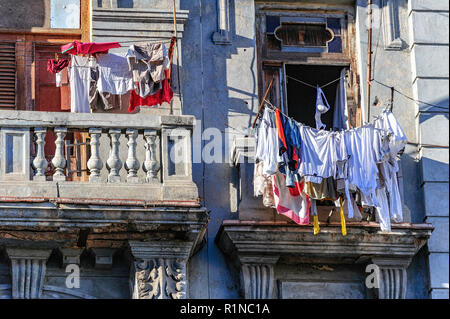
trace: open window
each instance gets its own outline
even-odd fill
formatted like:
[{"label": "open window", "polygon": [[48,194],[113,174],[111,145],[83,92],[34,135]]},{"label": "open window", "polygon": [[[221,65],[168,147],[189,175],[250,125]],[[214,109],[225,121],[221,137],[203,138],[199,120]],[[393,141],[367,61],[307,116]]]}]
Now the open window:
[{"label": "open window", "polygon": [[[263,97],[272,79],[274,79],[273,84],[267,99],[275,106],[280,108],[283,112],[297,121],[312,127],[316,126],[315,119],[317,86],[321,86],[331,109],[322,115],[321,119],[327,130],[332,129],[337,95],[341,90],[345,90],[348,118],[347,123],[349,128],[361,125],[361,115],[359,99],[359,88],[357,72],[353,14],[354,8],[342,6],[336,8],[328,4],[322,7],[318,4],[307,8],[299,4],[285,4],[265,2],[256,4],[257,41],[259,68],[259,97]],[[332,201],[317,201],[320,220],[330,218],[329,211],[335,207]],[[342,82],[338,81],[341,77],[346,79]]]},{"label": "open window", "polygon": [[323,90],[330,106],[330,110],[322,116],[322,120],[328,129],[332,127],[336,96],[340,85],[339,81],[334,81],[340,77],[343,70],[345,75],[345,90],[347,98],[348,123],[351,128],[361,124],[361,115],[359,101],[359,88],[355,58],[353,12],[351,6],[345,9],[341,7],[336,9],[328,5],[321,8],[316,5],[314,9],[308,8],[307,10],[299,5],[285,5],[266,3],[258,4],[256,9],[258,58],[259,64],[259,95],[261,99],[273,77],[274,83],[268,97],[269,101],[294,119],[310,126],[315,127],[315,118],[316,86],[323,86]]}]

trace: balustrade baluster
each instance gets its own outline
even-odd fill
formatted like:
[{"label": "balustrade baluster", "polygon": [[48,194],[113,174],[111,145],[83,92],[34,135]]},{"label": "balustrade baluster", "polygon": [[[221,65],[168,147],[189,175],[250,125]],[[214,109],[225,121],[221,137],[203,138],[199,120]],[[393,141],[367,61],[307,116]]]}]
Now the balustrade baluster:
[{"label": "balustrade baluster", "polygon": [[36,136],[36,156],[32,163],[35,170],[35,175],[33,176],[33,180],[38,181],[46,181],[45,172],[48,166],[48,163],[45,157],[44,147],[45,145],[45,139],[47,128],[40,127],[33,130]]},{"label": "balustrade baluster", "polygon": [[100,128],[90,128],[89,131],[90,137],[91,155],[87,163],[87,167],[90,172],[89,182],[100,182],[100,172],[103,166],[103,162],[100,158],[99,153],[100,138],[102,131]]},{"label": "balustrade baluster", "polygon": [[147,174],[146,178],[146,182],[151,183],[149,182],[158,183],[159,181],[157,175],[160,168],[160,165],[156,158],[156,141],[157,135],[156,131],[152,130],[145,130],[144,133],[146,153],[146,158],[144,164],[144,169]]},{"label": "balustrade baluster", "polygon": [[56,144],[55,155],[53,159],[52,158],[52,163],[54,167],[55,171],[53,175],[53,181],[65,181],[66,177],[64,173],[66,162],[64,155],[64,139],[67,132],[67,128],[61,127],[57,127],[53,130],[56,136],[55,146]]},{"label": "balustrade baluster", "polygon": [[127,129],[126,134],[128,137],[128,155],[127,159],[125,163],[125,167],[128,171],[127,182],[132,183],[138,183],[139,179],[137,175],[137,171],[140,164],[137,158],[136,150],[138,131],[134,129]]},{"label": "balustrade baluster", "polygon": [[107,164],[110,170],[108,177],[108,182],[117,183],[121,181],[119,173],[122,167],[122,163],[119,157],[119,149],[120,143],[119,139],[121,134],[121,129],[110,129],[109,132],[111,143],[111,149],[108,160],[107,159]]}]

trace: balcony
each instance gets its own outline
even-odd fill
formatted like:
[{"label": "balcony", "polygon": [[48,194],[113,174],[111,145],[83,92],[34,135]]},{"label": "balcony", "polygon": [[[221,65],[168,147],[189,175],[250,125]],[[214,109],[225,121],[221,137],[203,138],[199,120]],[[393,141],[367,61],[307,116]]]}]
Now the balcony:
[{"label": "balcony", "polygon": [[[4,200],[25,198],[29,201],[46,199],[54,199],[67,202],[72,201],[122,203],[128,201],[132,201],[155,205],[159,204],[180,206],[197,206],[198,194],[197,187],[192,181],[191,146],[191,138],[194,121],[193,116],[172,116],[137,114],[131,115],[109,114],[85,114],[17,111],[1,111],[0,119],[0,196]],[[84,147],[86,174],[86,180],[74,181],[71,175],[69,152],[65,139],[66,134],[75,133],[84,133],[87,137]],[[48,140],[53,144],[54,153],[50,159],[45,152],[46,137],[49,133],[56,137]]]},{"label": "balcony", "polygon": [[[253,181],[255,144],[253,138],[240,138],[235,138],[230,155],[231,161],[239,180],[235,181],[234,198],[239,199],[235,205],[238,216],[237,220],[223,220],[215,239],[217,245],[240,273],[242,295],[247,299],[284,298],[363,298],[402,299],[407,297],[407,270],[413,258],[429,239],[433,230],[432,224],[414,224],[406,222],[392,225],[392,231],[388,233],[380,230],[378,222],[366,220],[357,221],[347,218],[347,236],[342,236],[340,219],[329,211],[335,207],[327,206],[318,207],[320,231],[316,236],[313,232],[313,225],[297,225],[283,216],[277,214],[274,209],[263,207],[261,198],[254,198]],[[369,267],[377,267],[377,286],[367,286],[366,280]],[[342,265],[354,269],[352,278],[347,277],[344,271],[339,270]],[[301,272],[302,267],[309,269],[306,277]]]},{"label": "balcony", "polygon": [[[129,262],[131,298],[186,298],[186,262],[201,246],[209,218],[206,209],[199,203],[197,186],[192,182],[191,139],[194,122],[193,116],[136,114],[132,115],[110,114],[86,114],[16,111],[0,111],[0,255],[6,253],[11,261],[12,284],[4,287],[7,295],[13,298],[46,298],[50,294],[63,298],[80,296],[71,290],[43,284],[48,259],[57,258],[60,265],[90,263],[98,272],[112,270],[114,259]],[[142,276],[142,272],[158,271],[167,265],[174,273],[161,274],[165,279]],[[173,286],[169,292],[158,286],[161,280],[170,281]],[[34,265],[30,275],[21,271],[21,264]],[[78,135],[84,139],[78,144],[66,137]],[[80,157],[73,163],[74,147],[79,149]],[[41,283],[29,286],[29,281]]]}]

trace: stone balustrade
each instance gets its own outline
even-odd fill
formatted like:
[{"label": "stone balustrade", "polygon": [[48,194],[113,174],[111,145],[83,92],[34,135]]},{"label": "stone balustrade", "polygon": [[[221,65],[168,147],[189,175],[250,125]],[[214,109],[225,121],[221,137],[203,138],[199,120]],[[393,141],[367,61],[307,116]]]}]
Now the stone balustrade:
[{"label": "stone balustrade", "polygon": [[[153,201],[168,200],[195,201],[198,197],[197,186],[192,182],[191,139],[194,122],[193,116],[136,114],[86,114],[18,111],[0,111],[0,197],[49,197],[139,199]],[[68,173],[68,158],[65,153],[65,138],[71,132],[82,132],[86,138],[86,164],[88,178],[84,181],[72,181]],[[54,153],[50,162],[46,151],[46,143],[54,143]],[[50,131],[55,138],[46,138]],[[52,175],[48,174],[48,167],[52,167]]]}]

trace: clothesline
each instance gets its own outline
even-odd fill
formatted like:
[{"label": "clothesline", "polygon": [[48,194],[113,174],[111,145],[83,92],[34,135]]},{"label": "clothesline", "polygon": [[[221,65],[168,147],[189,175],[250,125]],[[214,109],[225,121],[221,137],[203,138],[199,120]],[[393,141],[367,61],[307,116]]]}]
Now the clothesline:
[{"label": "clothesline", "polygon": [[345,210],[349,218],[363,219],[360,213],[360,207],[374,207],[378,223],[383,231],[390,231],[392,222],[401,222],[403,218],[397,175],[399,167],[397,163],[399,154],[401,154],[407,141],[406,136],[392,113],[387,108],[380,116],[377,122],[364,125],[360,128],[328,133],[324,130],[317,130],[297,122],[283,113],[270,102],[264,99],[265,112],[259,126],[256,141],[254,184],[255,196],[263,195],[263,206],[276,208],[277,213],[284,215],[300,225],[310,224],[309,214],[314,217],[314,234],[319,233],[319,224],[316,200],[331,199],[340,209],[342,234],[346,236]]},{"label": "clothesline", "polygon": [[449,110],[449,108],[448,107],[444,107],[429,103],[418,100],[415,99],[396,89],[392,86],[390,86],[379,81],[375,79],[370,80],[381,85],[387,88],[393,89],[393,90],[406,98],[418,103],[424,104],[429,106],[442,109]]},{"label": "clothesline", "polygon": [[[300,83],[310,87],[314,89],[317,89],[318,85],[313,85],[309,83],[303,81],[288,75],[287,74],[287,78],[289,78]],[[323,88],[324,88],[329,85],[330,85],[335,82],[340,80],[341,78],[341,76],[321,86],[318,87]]]},{"label": "clothesline", "polygon": [[[291,119],[293,118],[289,116],[282,112],[281,109],[280,109],[272,104],[272,103],[267,100],[263,100],[270,106],[269,108],[270,110],[275,111],[277,109],[279,109],[280,114],[284,116],[284,117],[289,119],[290,117]],[[360,127],[364,127],[370,125],[371,125],[371,123],[367,123],[365,124],[360,126]],[[380,116],[379,114],[378,116],[374,116],[374,118],[375,120],[381,117]],[[306,124],[300,123],[301,124],[305,126],[307,126]],[[351,130],[355,128],[350,129]],[[331,128],[330,129],[331,131]]]}]

